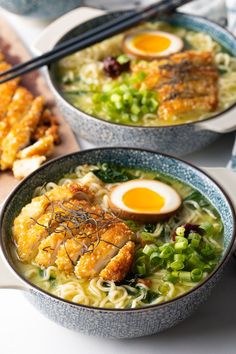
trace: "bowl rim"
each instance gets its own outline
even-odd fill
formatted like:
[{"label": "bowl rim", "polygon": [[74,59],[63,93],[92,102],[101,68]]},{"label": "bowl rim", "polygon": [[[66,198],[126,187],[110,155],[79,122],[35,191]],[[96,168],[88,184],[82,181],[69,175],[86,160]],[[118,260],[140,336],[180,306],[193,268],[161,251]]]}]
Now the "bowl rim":
[{"label": "bowl rim", "polygon": [[[190,163],[180,159],[167,154],[148,149],[121,147],[104,147],[100,148],[97,148],[82,150],[58,157],[47,162],[29,175],[16,186],[3,203],[0,214],[0,248],[7,264],[18,278],[28,285],[30,290],[35,290],[55,300],[64,302],[72,306],[92,311],[107,312],[131,313],[155,310],[159,308],[167,306],[176,302],[191,294],[201,288],[216,275],[216,274],[227,262],[233,252],[233,248],[236,240],[236,212],[228,195],[220,185],[220,184],[216,181],[204,171]],[[22,275],[20,273],[12,260],[9,259],[7,253],[5,245],[2,238],[3,220],[5,213],[7,207],[14,195],[20,190],[22,185],[27,181],[34,177],[38,172],[48,168],[52,164],[57,163],[75,155],[79,155],[85,153],[92,153],[98,151],[108,151],[110,150],[126,150],[143,153],[144,152],[169,158],[187,166],[206,177],[212,182],[213,182],[226,199],[228,206],[233,218],[233,223],[232,238],[229,244],[227,251],[212,273],[200,283],[185,293],[168,301],[159,304],[146,306],[139,308],[112,309],[108,308],[103,308],[74,303],[73,302],[59,297],[44,290],[31,282]]]},{"label": "bowl rim", "polygon": [[[215,114],[215,115],[200,120],[189,122],[159,126],[146,126],[138,125],[124,124],[118,123],[103,119],[87,113],[83,111],[76,107],[66,99],[60,91],[56,81],[52,74],[51,65],[48,65],[46,68],[48,79],[53,90],[63,102],[65,104],[76,113],[83,114],[85,118],[100,122],[102,124],[115,127],[117,126],[121,127],[125,129],[134,128],[141,130],[146,129],[150,130],[157,129],[165,129],[193,125],[201,123],[215,119],[220,117],[236,108],[236,100],[232,105],[228,107],[224,110]],[[172,16],[177,16],[189,18],[193,18],[201,23],[201,22],[207,24],[216,28],[218,32],[222,32],[229,38],[236,43],[236,35],[235,35],[225,27],[222,26],[218,23],[203,16],[190,14],[179,11],[173,13]],[[64,37],[77,28],[87,23],[94,21],[95,19],[105,17],[113,14],[120,13],[124,13],[128,11],[114,11],[112,12],[106,12],[97,17],[86,20],[68,31],[61,36],[57,41],[53,48],[57,45],[62,41]]]}]

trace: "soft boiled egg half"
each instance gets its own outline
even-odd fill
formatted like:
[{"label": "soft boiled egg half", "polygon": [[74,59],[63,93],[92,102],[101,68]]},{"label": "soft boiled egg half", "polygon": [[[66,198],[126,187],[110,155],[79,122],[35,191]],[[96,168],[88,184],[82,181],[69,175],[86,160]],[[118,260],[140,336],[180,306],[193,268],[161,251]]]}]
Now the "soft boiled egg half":
[{"label": "soft boiled egg half", "polygon": [[181,198],[177,192],[173,188],[166,184],[156,180],[140,179],[137,179],[122,183],[114,187],[111,192],[109,198],[109,204],[113,211],[120,217],[124,219],[128,219],[143,222],[152,222],[169,217],[176,212],[181,205]]},{"label": "soft boiled egg half", "polygon": [[182,39],[174,35],[167,32],[160,31],[154,30],[140,30],[128,34],[124,37],[122,45],[123,49],[126,53],[139,58],[146,59],[153,59],[167,56],[175,53],[181,51],[183,47],[183,43]]}]

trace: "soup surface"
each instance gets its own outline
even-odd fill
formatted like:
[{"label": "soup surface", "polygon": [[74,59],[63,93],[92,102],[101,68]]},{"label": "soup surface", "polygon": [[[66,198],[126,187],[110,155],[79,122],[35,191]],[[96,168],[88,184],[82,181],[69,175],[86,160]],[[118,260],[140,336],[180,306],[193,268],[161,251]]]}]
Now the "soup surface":
[{"label": "soup surface", "polygon": [[66,99],[76,107],[89,114],[102,119],[121,124],[148,126],[162,126],[180,124],[204,119],[212,116],[226,109],[236,102],[236,58],[231,55],[218,43],[205,32],[195,32],[182,27],[173,26],[165,22],[152,22],[133,29],[127,33],[120,34],[61,60],[56,66],[56,78],[61,92]]},{"label": "soup surface", "polygon": [[31,202],[24,207],[14,221],[13,230],[14,246],[13,250],[19,270],[25,278],[42,289],[61,298],[80,304],[105,308],[137,308],[162,303],[187,292],[200,283],[213,271],[222,255],[223,245],[223,226],[218,213],[205,197],[191,187],[169,176],[154,172],[125,168],[118,166],[103,164],[94,166],[90,165],[79,166],[56,183],[51,182],[37,188]]}]

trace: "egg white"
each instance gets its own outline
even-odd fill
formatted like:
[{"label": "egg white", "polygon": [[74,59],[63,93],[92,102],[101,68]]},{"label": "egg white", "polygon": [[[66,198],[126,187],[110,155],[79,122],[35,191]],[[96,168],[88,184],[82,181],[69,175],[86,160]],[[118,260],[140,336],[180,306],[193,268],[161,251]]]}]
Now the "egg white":
[{"label": "egg white", "polygon": [[[167,214],[171,213],[179,208],[181,204],[181,198],[177,192],[173,188],[166,184],[162,182],[158,181],[143,179],[138,179],[122,183],[113,189],[110,195],[110,200],[112,205],[121,210],[134,214],[145,214],[150,215],[150,214],[154,215],[159,214]],[[159,210],[153,211],[145,210],[147,211],[139,211],[135,209],[130,208],[124,204],[122,199],[125,193],[130,190],[135,188],[146,188],[159,194],[164,199],[164,203],[163,207]]]},{"label": "egg white", "polygon": [[[123,41],[123,47],[125,51],[132,55],[132,54],[138,57],[154,58],[163,57],[176,53],[182,50],[184,44],[183,43],[182,39],[175,35],[165,32],[153,30],[140,30],[126,35]],[[159,35],[169,39],[171,42],[169,47],[165,50],[161,52],[151,53],[146,52],[139,49],[135,47],[133,41],[137,36],[138,35],[143,33],[149,33],[153,35]]]}]

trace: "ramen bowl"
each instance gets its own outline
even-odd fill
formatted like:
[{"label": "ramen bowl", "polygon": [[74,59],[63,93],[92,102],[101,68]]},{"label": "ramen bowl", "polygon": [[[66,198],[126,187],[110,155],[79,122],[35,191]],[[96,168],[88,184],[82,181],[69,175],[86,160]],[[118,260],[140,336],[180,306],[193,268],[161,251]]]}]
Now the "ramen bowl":
[{"label": "ramen bowl", "polygon": [[[77,138],[82,138],[98,146],[124,146],[148,148],[178,156],[189,153],[203,148],[218,138],[222,134],[232,131],[236,128],[235,113],[235,104],[223,112],[211,118],[201,121],[175,125],[157,126],[144,126],[138,125],[134,126],[115,123],[98,118],[77,108],[64,98],[60,91],[59,85],[56,76],[56,67],[53,63],[47,70],[47,75],[51,89],[56,97],[57,103],[61,111],[73,130]],[[52,45],[65,41],[100,25],[121,14],[122,13],[114,13],[104,14],[86,21],[86,18],[90,18],[102,13],[96,10],[81,9],[81,16],[74,16],[78,13],[76,12],[64,16],[55,23],[55,27],[51,26],[45,34],[48,38],[58,30],[57,39],[49,40]],[[204,18],[180,13],[175,13],[164,20],[174,25],[181,26],[191,30],[205,32],[218,42],[223,45],[226,50],[236,56],[236,41],[232,34],[217,24],[210,21]],[[61,26],[69,23],[70,31],[60,30]],[[42,36],[40,40],[42,45],[44,36]]]},{"label": "ramen bowl", "polygon": [[[118,147],[87,150],[78,152],[50,161],[34,172],[18,185],[5,202],[2,208],[0,225],[1,231],[1,247],[3,262],[0,277],[0,287],[20,289],[24,291],[27,298],[35,307],[47,317],[61,325],[70,329],[91,335],[115,338],[130,338],[154,334],[174,326],[192,314],[202,302],[206,300],[219,279],[226,264],[232,252],[235,239],[235,215],[231,203],[221,187],[202,171],[183,161],[167,155],[145,150]],[[133,309],[114,309],[91,307],[70,302],[52,295],[26,280],[19,272],[12,253],[11,229],[14,218],[18,215],[23,206],[30,201],[33,195],[35,188],[50,181],[56,181],[80,164],[95,164],[99,162],[114,163],[127,167],[131,167],[162,172],[175,178],[193,187],[203,194],[217,210],[221,218],[224,228],[224,249],[221,259],[215,269],[207,278],[194,288],[186,293],[164,303]]]}]

